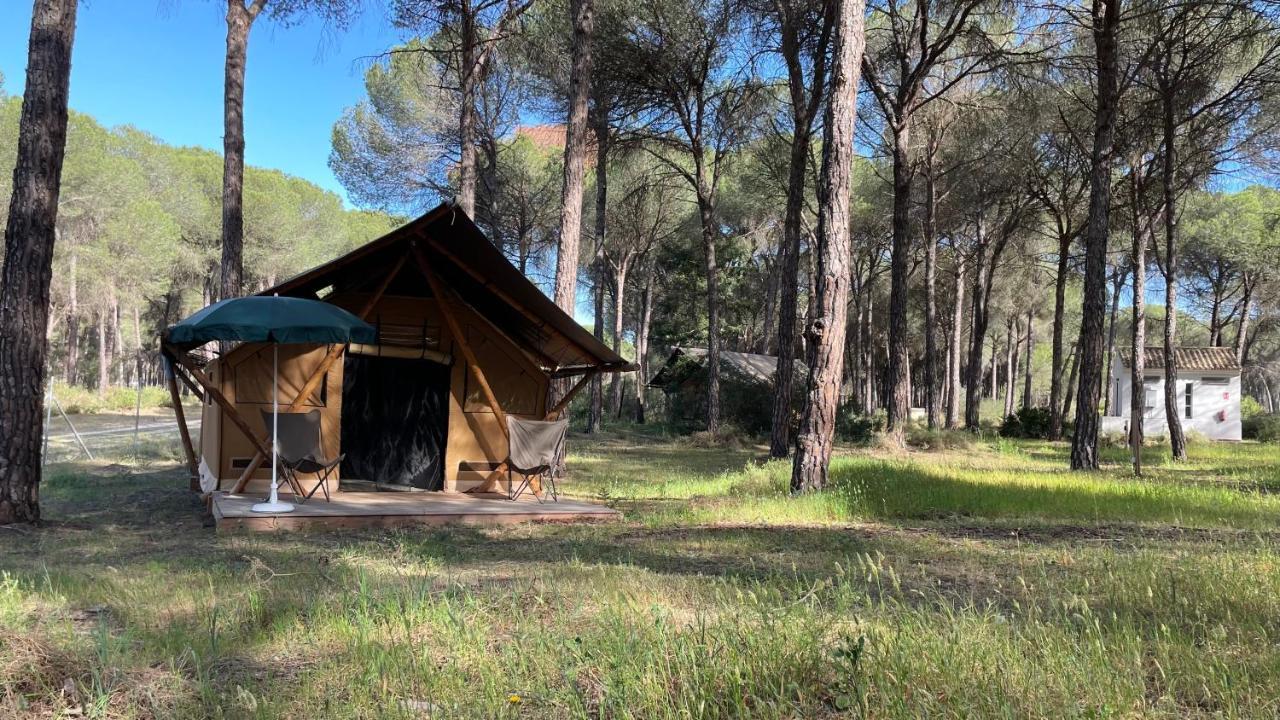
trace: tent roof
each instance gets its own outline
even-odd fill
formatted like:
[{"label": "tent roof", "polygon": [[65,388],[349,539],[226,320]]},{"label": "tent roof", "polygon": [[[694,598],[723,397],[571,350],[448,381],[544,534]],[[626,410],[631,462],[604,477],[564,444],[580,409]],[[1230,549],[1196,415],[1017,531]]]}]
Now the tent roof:
[{"label": "tent roof", "polygon": [[[633,371],[634,366],[608,348],[560,308],[506,259],[463,211],[451,203],[444,203],[422,216],[338,258],[304,272],[260,293],[324,299],[337,293],[373,291],[399,259],[419,249],[436,276],[468,306],[529,353],[550,374],[559,378],[591,371]],[[411,255],[386,292],[393,295],[430,296],[428,283]]]},{"label": "tent roof", "polygon": [[[1183,347],[1174,349],[1174,358],[1178,371],[1217,370],[1239,370],[1240,366],[1232,349],[1225,347]],[[1145,347],[1143,356],[1145,368],[1149,370],[1160,370],[1164,368],[1163,347]],[[1132,351],[1127,348],[1120,348],[1118,352],[1121,364],[1125,367],[1131,367]]]},{"label": "tent roof", "polygon": [[[720,354],[722,367],[734,371],[751,380],[764,384],[772,384],[776,373],[777,357],[770,355],[725,351],[721,350]],[[695,367],[704,367],[706,363],[707,349],[695,347],[675,347],[663,366],[648,384],[653,387],[663,387],[681,382],[687,377],[687,372],[680,372],[681,359],[686,359]],[[806,366],[797,360],[795,366],[798,373],[802,374],[808,371]]]}]

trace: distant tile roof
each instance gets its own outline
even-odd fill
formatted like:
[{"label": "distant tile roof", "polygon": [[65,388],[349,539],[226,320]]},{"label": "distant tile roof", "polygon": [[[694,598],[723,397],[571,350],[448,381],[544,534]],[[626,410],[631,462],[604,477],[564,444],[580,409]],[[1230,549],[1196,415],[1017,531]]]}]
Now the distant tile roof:
[{"label": "distant tile roof", "polygon": [[[567,127],[563,124],[542,124],[538,125],[522,126],[516,129],[516,135],[527,138],[531,143],[541,151],[548,152],[563,153],[567,140]],[[595,158],[595,139],[593,134],[587,133],[587,166],[593,166]]]},{"label": "distant tile roof", "polygon": [[543,125],[523,126],[517,129],[517,135],[525,137],[541,150],[563,149],[565,145],[567,132],[565,124],[544,124]]},{"label": "distant tile roof", "polygon": [[[1238,370],[1240,366],[1232,348],[1222,347],[1181,347],[1174,350],[1178,370]],[[1147,370],[1162,370],[1164,366],[1163,348],[1147,346],[1144,352],[1144,365]],[[1121,348],[1118,352],[1121,363],[1127,367],[1131,367],[1132,351],[1127,348]]]},{"label": "distant tile roof", "polygon": [[[727,367],[753,380],[766,384],[772,384],[776,370],[777,360],[775,356],[722,350],[720,354],[722,367]],[[676,376],[675,368],[681,358],[686,358],[701,366],[705,366],[707,353],[706,348],[690,347],[676,347],[662,368],[652,379],[649,384],[655,387],[661,387],[671,382],[679,382],[684,378]],[[796,368],[798,372],[806,372],[805,364],[796,360]]]}]

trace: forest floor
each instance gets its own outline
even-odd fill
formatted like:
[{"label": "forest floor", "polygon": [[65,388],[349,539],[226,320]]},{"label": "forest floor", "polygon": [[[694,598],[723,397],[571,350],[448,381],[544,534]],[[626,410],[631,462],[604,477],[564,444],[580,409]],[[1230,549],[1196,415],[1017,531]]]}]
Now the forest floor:
[{"label": "forest floor", "polygon": [[1280,703],[1280,448],[1255,444],[1193,445],[1190,463],[1176,464],[1152,448],[1145,480],[1127,476],[1124,450],[1108,449],[1101,473],[1069,474],[1063,444],[994,440],[925,453],[842,448],[828,492],[793,499],[786,493],[787,463],[761,463],[762,447],[700,448],[654,431],[618,428],[597,439],[573,438],[567,492],[617,506],[626,519],[611,523],[219,536],[203,525],[200,502],[186,491],[173,439],[150,435],[115,459],[54,465],[42,490],[45,524],[40,528],[0,527],[0,716],[120,717],[637,717],[1275,717]]}]

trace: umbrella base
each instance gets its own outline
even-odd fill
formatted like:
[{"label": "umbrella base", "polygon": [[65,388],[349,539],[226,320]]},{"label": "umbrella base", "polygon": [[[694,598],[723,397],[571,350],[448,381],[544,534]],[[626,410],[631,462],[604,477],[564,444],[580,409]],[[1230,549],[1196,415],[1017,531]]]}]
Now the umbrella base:
[{"label": "umbrella base", "polygon": [[288,503],[276,501],[274,502],[267,502],[254,504],[251,508],[251,511],[257,513],[283,513],[295,511],[295,505]]}]

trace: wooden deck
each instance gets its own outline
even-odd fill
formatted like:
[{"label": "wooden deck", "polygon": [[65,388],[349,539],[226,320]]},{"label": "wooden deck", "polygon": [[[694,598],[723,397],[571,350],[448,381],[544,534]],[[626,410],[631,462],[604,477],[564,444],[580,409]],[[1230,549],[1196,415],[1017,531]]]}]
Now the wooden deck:
[{"label": "wooden deck", "polygon": [[[474,495],[444,492],[337,492],[329,503],[319,496],[295,506],[294,512],[282,514],[261,514],[252,512],[250,507],[264,499],[258,495],[215,493],[212,497],[212,512],[218,531],[265,531],[307,529],[414,526],[451,524],[488,525],[535,521],[546,522],[570,522],[588,520],[613,520],[621,517],[619,512],[602,505],[564,499],[542,503],[527,495],[514,502],[497,495]],[[293,496],[282,494],[280,499],[290,503]]]}]

